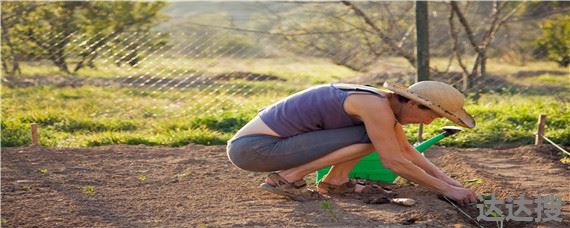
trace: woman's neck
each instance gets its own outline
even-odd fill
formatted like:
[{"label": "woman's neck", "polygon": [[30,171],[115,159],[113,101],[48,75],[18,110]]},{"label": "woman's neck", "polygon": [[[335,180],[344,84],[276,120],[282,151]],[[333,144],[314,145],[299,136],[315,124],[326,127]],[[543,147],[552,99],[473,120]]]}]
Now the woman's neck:
[{"label": "woman's neck", "polygon": [[400,102],[395,94],[388,94],[388,100],[391,108],[397,121],[400,122],[401,122],[400,118],[402,113],[402,103]]}]

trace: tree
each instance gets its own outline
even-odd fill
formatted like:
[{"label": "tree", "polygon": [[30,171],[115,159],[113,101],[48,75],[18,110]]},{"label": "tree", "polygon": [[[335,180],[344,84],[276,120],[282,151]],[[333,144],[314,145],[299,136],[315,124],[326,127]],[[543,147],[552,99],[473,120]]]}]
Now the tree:
[{"label": "tree", "polygon": [[[328,58],[337,64],[342,65],[357,71],[366,71],[369,66],[383,56],[400,56],[405,58],[411,65],[415,65],[414,44],[410,36],[413,30],[413,14],[403,12],[412,12],[414,4],[409,2],[388,3],[384,2],[356,3],[344,1],[340,3],[300,3],[303,7],[294,8],[286,13],[276,17],[280,18],[271,31],[274,34],[282,35],[285,40],[293,44],[289,49],[299,54]],[[395,15],[391,12],[397,12],[402,14]]]},{"label": "tree", "polygon": [[542,29],[543,33],[541,37],[536,40],[537,48],[542,48],[546,50],[548,58],[558,63],[560,66],[567,67],[570,65],[570,16],[566,15],[555,18],[551,20],[548,20],[542,23]]},{"label": "tree", "polygon": [[[100,48],[112,41],[109,36],[118,36],[122,34],[138,32],[144,34],[149,31],[155,23],[162,19],[160,9],[166,5],[161,2],[77,2],[2,2],[2,28],[3,34],[2,51],[10,55],[2,57],[3,68],[6,73],[13,74],[18,72],[13,69],[9,69],[8,62],[12,62],[12,66],[17,66],[19,61],[34,59],[48,59],[65,73],[75,73],[86,65],[94,68],[94,60],[97,56]],[[136,64],[139,56],[136,43],[129,43],[127,47],[120,46],[124,43],[118,42],[113,46],[125,53],[117,54],[117,64],[127,63],[132,65]],[[88,37],[87,41],[76,45],[71,41],[77,36]],[[69,61],[75,62],[75,67],[69,68]],[[153,43],[160,45],[164,43],[159,40]],[[139,39],[144,40],[145,36]]]},{"label": "tree", "polygon": [[[518,3],[508,13],[503,13],[507,7],[507,2],[502,2],[494,1],[492,4],[492,8],[487,29],[483,31],[481,38],[477,39],[475,33],[472,29],[463,12],[456,1],[450,1],[450,11],[449,22],[450,32],[453,42],[454,47],[453,49],[458,62],[464,72],[463,79],[464,85],[462,90],[468,90],[471,86],[473,79],[478,76],[484,76],[486,72],[487,49],[494,39],[495,35],[502,25],[514,15],[523,3]],[[466,35],[471,46],[476,53],[475,60],[470,72],[463,62],[457,47],[458,41],[458,37],[454,22],[455,14]]]},{"label": "tree", "polygon": [[9,74],[15,74],[20,73],[19,61],[27,56],[33,56],[37,55],[37,49],[31,48],[29,47],[34,45],[24,39],[23,40],[21,28],[18,25],[23,23],[23,18],[26,18],[29,14],[35,10],[36,5],[17,4],[10,2],[1,2],[2,12],[1,18],[2,40],[1,48],[2,52],[2,67],[5,72]]}]

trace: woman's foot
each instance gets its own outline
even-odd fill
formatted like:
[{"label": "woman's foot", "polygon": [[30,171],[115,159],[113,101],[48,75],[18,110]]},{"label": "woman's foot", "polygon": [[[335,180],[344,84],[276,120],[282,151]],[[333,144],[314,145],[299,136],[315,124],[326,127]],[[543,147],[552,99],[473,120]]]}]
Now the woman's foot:
[{"label": "woman's foot", "polygon": [[393,197],[394,195],[392,192],[376,184],[361,182],[353,179],[341,184],[334,184],[328,183],[323,181],[318,184],[317,189],[320,193],[325,194],[348,194],[352,193],[373,194],[382,194]]},{"label": "woman's foot", "polygon": [[266,182],[259,186],[261,189],[266,190],[279,195],[285,196],[293,200],[298,201],[304,201],[324,199],[326,198],[317,192],[306,188],[306,183],[303,179],[292,182],[288,181],[277,173],[273,172],[268,175]]}]

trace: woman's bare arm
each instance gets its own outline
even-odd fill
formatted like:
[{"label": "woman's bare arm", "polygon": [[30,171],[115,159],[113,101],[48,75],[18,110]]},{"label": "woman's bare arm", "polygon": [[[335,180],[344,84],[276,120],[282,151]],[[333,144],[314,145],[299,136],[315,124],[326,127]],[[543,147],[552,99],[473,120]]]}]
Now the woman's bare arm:
[{"label": "woman's bare arm", "polygon": [[399,175],[414,182],[431,189],[444,194],[450,191],[450,186],[445,182],[429,174],[405,157],[399,144],[397,135],[394,129],[396,120],[387,100],[369,95],[354,95],[348,97],[345,103],[345,109],[351,114],[356,115],[363,120],[369,136],[381,159],[384,166]]}]

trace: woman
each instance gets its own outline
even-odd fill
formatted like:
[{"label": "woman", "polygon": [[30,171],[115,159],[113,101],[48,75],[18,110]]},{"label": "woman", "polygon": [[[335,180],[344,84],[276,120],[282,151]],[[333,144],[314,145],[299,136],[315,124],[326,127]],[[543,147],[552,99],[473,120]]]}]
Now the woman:
[{"label": "woman", "polygon": [[[383,84],[388,91],[382,91],[372,87],[348,84],[333,84],[316,86],[292,95],[268,107],[241,129],[237,133],[228,143],[227,150],[229,159],[238,167],[245,170],[271,172],[260,188],[300,201],[322,198],[321,194],[360,192],[369,192],[374,190],[371,186],[356,184],[348,178],[348,174],[361,158],[376,150],[384,166],[400,176],[451,198],[462,204],[476,203],[476,194],[448,176],[424,157],[408,142],[401,125],[419,123],[428,124],[437,118],[444,117],[459,125],[470,128],[475,127],[475,120],[463,109],[464,96],[456,89],[445,83],[433,81],[421,81],[407,88],[388,82]],[[331,165],[332,168],[317,187],[318,192],[308,190],[303,179],[306,175]]]}]

